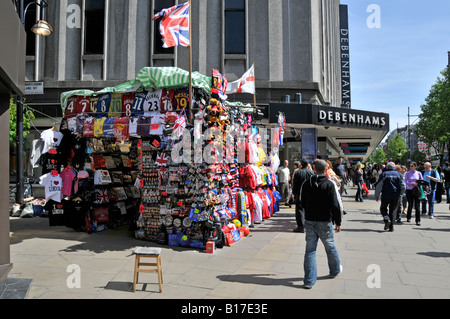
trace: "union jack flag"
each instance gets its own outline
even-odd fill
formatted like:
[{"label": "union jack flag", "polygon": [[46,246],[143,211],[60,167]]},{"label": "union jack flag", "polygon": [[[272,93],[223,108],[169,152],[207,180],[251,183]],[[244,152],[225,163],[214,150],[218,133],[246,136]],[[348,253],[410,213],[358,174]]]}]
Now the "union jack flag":
[{"label": "union jack flag", "polygon": [[166,153],[162,153],[158,155],[157,154],[156,163],[159,166],[166,166],[168,162],[169,158],[169,157],[164,154]]},{"label": "union jack flag", "polygon": [[154,20],[162,18],[159,29],[161,34],[163,38],[163,48],[168,48],[176,46],[188,47],[190,46],[189,23],[190,23],[189,18],[190,2],[186,2],[163,10],[155,15],[153,19]]}]

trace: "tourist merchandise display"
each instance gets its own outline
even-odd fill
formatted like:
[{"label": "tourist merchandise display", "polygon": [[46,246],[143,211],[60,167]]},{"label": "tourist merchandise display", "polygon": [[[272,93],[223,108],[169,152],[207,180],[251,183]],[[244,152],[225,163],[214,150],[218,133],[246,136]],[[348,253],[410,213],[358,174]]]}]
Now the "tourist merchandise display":
[{"label": "tourist merchandise display", "polygon": [[213,70],[211,78],[194,73],[192,101],[186,83],[186,71],[175,68],[145,68],[139,74],[136,80],[97,92],[86,90],[66,92],[60,97],[65,116],[58,132],[54,129],[43,132],[41,136],[45,148],[40,153],[40,162],[45,170],[40,182],[44,186],[51,226],[65,226],[92,233],[126,224],[136,238],[173,246],[180,246],[204,249],[233,244],[248,235],[252,227],[274,215],[279,209],[280,194],[277,190],[278,146],[282,144],[285,121],[283,114],[279,114],[279,123],[274,128],[259,122],[260,113],[257,108],[228,102],[225,96],[227,81],[217,70]]}]

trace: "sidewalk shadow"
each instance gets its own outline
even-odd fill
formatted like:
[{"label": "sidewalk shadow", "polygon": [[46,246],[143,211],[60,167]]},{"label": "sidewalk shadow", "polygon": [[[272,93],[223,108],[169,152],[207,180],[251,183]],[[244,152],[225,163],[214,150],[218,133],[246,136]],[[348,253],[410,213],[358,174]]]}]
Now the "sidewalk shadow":
[{"label": "sidewalk shadow", "polygon": [[[303,288],[303,279],[305,279],[301,277],[289,278],[271,278],[276,274],[238,274],[236,275],[221,275],[217,276],[218,279],[225,282],[234,282],[239,283],[250,284],[274,286],[285,286],[295,288]],[[321,276],[316,279],[318,280],[331,279],[327,276]]]},{"label": "sidewalk shadow", "polygon": [[419,252],[418,255],[421,255],[436,258],[446,258],[450,257],[450,253],[446,252]]}]

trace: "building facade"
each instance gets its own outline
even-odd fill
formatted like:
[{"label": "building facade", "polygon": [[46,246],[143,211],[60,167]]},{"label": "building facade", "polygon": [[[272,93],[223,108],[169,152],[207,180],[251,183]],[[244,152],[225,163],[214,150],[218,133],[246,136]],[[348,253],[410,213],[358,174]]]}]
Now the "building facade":
[{"label": "building facade", "polygon": [[[263,106],[268,120],[270,111],[270,104],[279,102],[287,96],[304,104],[340,107],[343,102],[342,47],[349,47],[348,42],[343,44],[341,37],[340,0],[191,0],[193,69],[209,77],[216,68],[230,81],[238,80],[255,63],[256,99],[258,106]],[[158,29],[159,22],[151,20],[157,11],[185,1],[176,0],[48,0],[47,21],[54,27],[55,33],[49,38],[36,37],[30,32],[27,47],[26,82],[37,82],[43,89],[43,94],[26,96],[26,102],[35,112],[36,118],[33,122],[33,133],[27,138],[31,140],[38,137],[39,130],[55,125],[61,118],[60,96],[62,92],[78,89],[98,90],[125,82],[134,78],[143,67],[173,66],[189,70],[189,56],[187,47],[163,49]],[[345,154],[336,142],[324,143],[328,135],[340,133],[332,130],[322,130],[321,137],[320,155],[335,157]],[[292,160],[301,156],[300,144],[292,144],[293,153],[281,148],[282,156]],[[253,96],[248,94],[231,94],[228,100],[253,103]],[[295,127],[301,128],[306,126],[301,123]],[[333,123],[326,123],[328,127],[334,127]],[[371,144],[377,143],[378,136]],[[345,96],[349,94],[347,87]]]}]

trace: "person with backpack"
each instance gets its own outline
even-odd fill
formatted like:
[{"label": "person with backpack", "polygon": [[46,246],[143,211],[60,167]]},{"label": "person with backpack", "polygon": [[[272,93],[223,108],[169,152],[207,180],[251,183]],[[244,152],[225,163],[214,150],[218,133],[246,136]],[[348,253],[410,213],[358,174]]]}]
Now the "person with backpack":
[{"label": "person with backpack", "polygon": [[438,172],[432,168],[430,162],[426,162],[424,165],[423,178],[424,180],[429,182],[431,187],[430,192],[426,195],[426,199],[422,201],[422,215],[427,215],[427,203],[428,205],[428,214],[430,219],[434,218],[434,207],[437,185],[441,181]]}]

